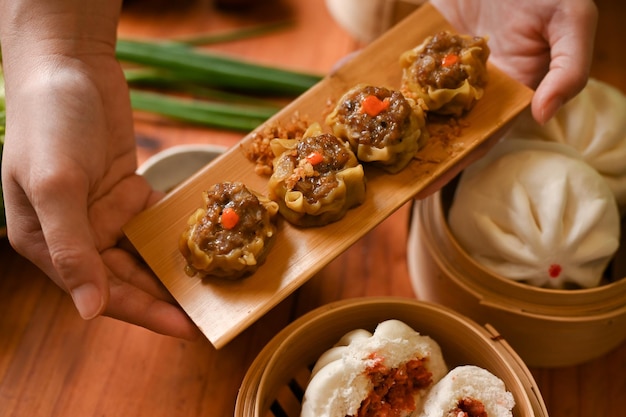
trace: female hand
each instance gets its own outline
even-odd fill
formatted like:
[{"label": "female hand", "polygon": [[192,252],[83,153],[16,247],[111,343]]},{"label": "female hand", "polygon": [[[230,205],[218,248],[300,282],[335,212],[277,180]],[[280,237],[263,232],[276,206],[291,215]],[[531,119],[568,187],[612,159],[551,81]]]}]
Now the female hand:
[{"label": "female hand", "polygon": [[[469,0],[431,0],[431,2],[450,23],[460,32],[489,37],[491,53],[490,60],[507,74],[530,87],[536,89],[531,104],[531,111],[536,121],[542,124],[548,121],[562,105],[577,94],[586,84],[590,71],[598,12],[593,0],[530,0],[526,1],[504,0],[475,1]],[[416,195],[416,200],[427,197],[440,189],[470,164],[483,156],[506,132],[510,125],[508,124],[464,158],[462,162]]]},{"label": "female hand", "polygon": [[490,58],[494,64],[517,80],[536,90],[531,105],[532,114],[536,121],[543,124],[551,118],[563,104],[576,95],[586,84],[590,71],[598,12],[593,0],[530,0],[526,1],[506,0],[475,1],[469,0],[431,0],[431,2],[456,29],[462,32],[482,36],[487,35],[492,53]]},{"label": "female hand", "polygon": [[197,337],[197,329],[160,283],[132,252],[123,248],[122,226],[132,217],[159,198],[144,179],[135,174],[136,160],[132,115],[125,79],[115,56],[115,38],[120,3],[102,2],[21,0],[0,3],[0,29],[6,87],[7,125],[2,165],[2,176],[9,239],[16,250],[35,264],[62,288],[70,293],[81,316],[87,320],[102,314],[142,326],[161,333],[187,338]]}]

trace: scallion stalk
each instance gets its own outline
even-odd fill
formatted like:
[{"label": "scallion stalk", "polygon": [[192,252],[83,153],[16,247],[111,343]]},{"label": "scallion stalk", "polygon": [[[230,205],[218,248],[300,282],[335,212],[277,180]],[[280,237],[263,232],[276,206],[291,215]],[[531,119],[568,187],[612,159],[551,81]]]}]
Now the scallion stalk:
[{"label": "scallion stalk", "polygon": [[277,95],[299,95],[321,80],[321,76],[256,64],[239,59],[175,44],[125,40],[121,39],[117,43],[117,57],[122,61],[130,62],[156,68],[162,68],[175,73],[191,81],[230,90]]},{"label": "scallion stalk", "polygon": [[275,101],[245,94],[226,91],[216,88],[200,86],[186,79],[179,78],[175,73],[171,73],[166,70],[157,70],[150,68],[132,68],[124,70],[125,77],[131,88],[146,88],[185,93],[198,97],[218,101],[242,104],[257,105],[278,110],[283,106]]},{"label": "scallion stalk", "polygon": [[185,37],[181,37],[173,38],[172,41],[183,44],[195,46],[200,45],[206,45],[229,42],[263,35],[293,25],[293,20],[283,20],[279,21],[267,23],[215,33],[201,34]]},{"label": "scallion stalk", "polygon": [[185,122],[207,126],[242,131],[249,131],[257,127],[271,116],[277,112],[277,108],[266,108],[257,106],[235,105],[224,103],[214,103],[203,101],[178,98],[162,94],[131,90],[130,95],[132,108],[136,110],[145,111],[158,114]]}]

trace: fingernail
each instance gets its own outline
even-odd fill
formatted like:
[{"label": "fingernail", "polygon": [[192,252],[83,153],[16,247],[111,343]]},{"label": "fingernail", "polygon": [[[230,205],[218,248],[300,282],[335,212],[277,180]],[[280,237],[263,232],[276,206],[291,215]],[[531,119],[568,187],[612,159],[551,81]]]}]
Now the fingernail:
[{"label": "fingernail", "polygon": [[542,113],[542,118],[541,123],[542,125],[546,123],[554,116],[555,116],[558,111],[562,106],[564,102],[560,99],[556,99],[552,101],[547,104]]},{"label": "fingernail", "polygon": [[74,303],[79,313],[83,319],[88,320],[97,316],[100,312],[102,304],[102,298],[99,290],[93,283],[86,283],[73,289],[71,293]]}]

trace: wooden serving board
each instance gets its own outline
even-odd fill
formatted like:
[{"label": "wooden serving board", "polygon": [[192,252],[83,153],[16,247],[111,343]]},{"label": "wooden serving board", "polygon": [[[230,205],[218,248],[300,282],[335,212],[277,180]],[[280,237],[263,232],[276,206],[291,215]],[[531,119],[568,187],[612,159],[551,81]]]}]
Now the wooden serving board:
[{"label": "wooden serving board", "polygon": [[[518,114],[530,103],[532,91],[508,77],[490,64],[490,78],[483,97],[464,119],[462,134],[445,143],[431,141],[403,171],[393,175],[366,166],[367,196],[363,204],[351,210],[342,220],[323,227],[303,229],[293,227],[285,221],[280,221],[278,234],[265,263],[252,275],[240,281],[213,280],[187,276],[184,271],[185,262],[178,250],[179,238],[191,213],[202,204],[202,192],[220,181],[240,181],[259,193],[266,193],[268,178],[255,174],[253,162],[248,161],[239,147],[234,147],[171,192],[156,205],[138,215],[124,227],[124,232],[146,262],[208,339],[218,349],[225,345],[383,220],[460,161],[466,155]],[[323,80],[285,108],[267,123],[288,122],[296,112],[312,121],[323,123],[329,101],[333,102],[359,82],[399,89],[401,76],[399,57],[403,52],[420,44],[426,37],[451,27],[435,9],[427,3],[363,50],[349,62]],[[248,143],[252,138],[248,134],[241,143]]]}]

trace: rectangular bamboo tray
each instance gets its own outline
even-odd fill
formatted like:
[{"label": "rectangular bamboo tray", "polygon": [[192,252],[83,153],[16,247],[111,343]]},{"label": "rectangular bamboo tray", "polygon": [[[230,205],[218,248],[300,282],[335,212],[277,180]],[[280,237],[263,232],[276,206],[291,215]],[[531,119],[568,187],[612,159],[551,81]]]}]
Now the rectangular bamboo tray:
[{"label": "rectangular bamboo tray", "polygon": [[[221,348],[304,283],[323,267],[426,187],[456,165],[475,148],[502,128],[530,103],[532,91],[505,75],[493,65],[489,65],[490,78],[483,97],[464,119],[462,134],[446,142],[432,141],[421,150],[417,158],[398,174],[390,175],[366,166],[367,196],[363,204],[349,211],[344,219],[323,227],[304,229],[294,227],[282,221],[275,242],[264,264],[250,277],[234,282],[217,279],[205,280],[187,276],[184,271],[185,262],[178,250],[179,238],[191,213],[202,205],[202,192],[220,181],[241,181],[251,189],[263,194],[267,192],[267,177],[256,175],[253,163],[247,160],[240,147],[234,147],[171,192],[159,203],[135,217],[124,228],[124,232],[142,257],[212,344],[217,348]],[[266,123],[288,123],[296,112],[312,121],[323,123],[329,102],[333,102],[359,82],[399,89],[401,76],[399,58],[402,53],[420,44],[426,37],[451,27],[431,5],[425,4],[363,50],[352,59],[286,107]],[[253,139],[251,133],[242,140],[243,147]]]}]

